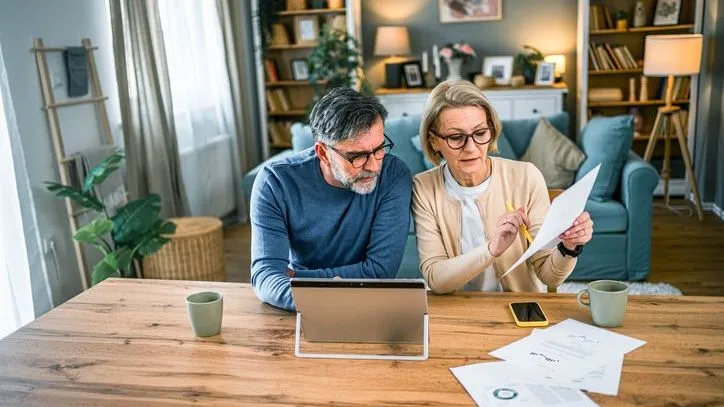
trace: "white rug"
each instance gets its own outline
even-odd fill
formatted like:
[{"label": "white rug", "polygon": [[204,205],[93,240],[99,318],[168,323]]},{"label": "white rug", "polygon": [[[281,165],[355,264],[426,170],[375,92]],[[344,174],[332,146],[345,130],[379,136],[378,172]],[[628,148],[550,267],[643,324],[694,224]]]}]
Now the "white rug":
[{"label": "white rug", "polygon": [[[682,291],[675,287],[667,283],[630,282],[624,282],[629,285],[629,294],[636,295],[666,295],[679,296],[683,295]],[[558,293],[578,293],[581,289],[585,288],[587,283],[583,282],[564,282],[557,290]]]}]

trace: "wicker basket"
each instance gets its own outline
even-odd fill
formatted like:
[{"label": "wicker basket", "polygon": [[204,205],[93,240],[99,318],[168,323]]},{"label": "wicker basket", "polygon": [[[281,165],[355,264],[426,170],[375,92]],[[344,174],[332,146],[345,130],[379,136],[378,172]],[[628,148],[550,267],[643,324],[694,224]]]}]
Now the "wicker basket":
[{"label": "wicker basket", "polygon": [[215,281],[225,281],[224,258],[222,224],[219,219],[211,217],[187,217],[170,219],[177,225],[176,232],[168,238],[172,239],[157,252],[143,259],[143,270],[144,278],[156,279]]}]

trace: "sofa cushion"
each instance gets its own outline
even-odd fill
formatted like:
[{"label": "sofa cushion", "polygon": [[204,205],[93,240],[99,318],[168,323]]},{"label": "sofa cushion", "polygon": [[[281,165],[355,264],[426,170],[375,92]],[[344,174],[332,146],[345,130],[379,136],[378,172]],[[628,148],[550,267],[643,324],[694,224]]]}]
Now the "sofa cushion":
[{"label": "sofa cushion", "polygon": [[619,233],[627,231],[627,212],[625,208],[620,202],[612,200],[600,201],[588,200],[586,204],[585,209],[591,216],[594,226],[594,234],[605,233]]},{"label": "sofa cushion", "polygon": [[[538,118],[525,119],[503,120],[502,123],[503,132],[506,138],[515,154],[515,158],[522,156],[526,150],[536,128],[538,124]],[[545,117],[553,126],[564,135],[568,136],[569,116],[567,112],[563,112]]]},{"label": "sofa cushion", "polygon": [[498,152],[494,153],[490,153],[491,156],[495,156],[512,160],[516,160],[518,157],[510,144],[506,135],[503,131],[502,131],[497,140],[497,144]]},{"label": "sofa cushion", "polygon": [[572,183],[578,169],[585,158],[584,153],[577,147],[575,143],[556,129],[544,118],[540,118],[537,128],[525,153],[521,156],[520,160],[533,163],[542,173],[548,188],[568,188]]},{"label": "sofa cushion", "polygon": [[292,125],[291,129],[292,137],[292,148],[294,152],[298,152],[304,150],[313,146],[315,142],[312,134],[311,129],[309,126],[299,122],[297,122]]},{"label": "sofa cushion", "polygon": [[413,146],[421,155],[423,159],[423,164],[426,170],[427,169],[431,169],[431,168],[435,167],[435,164],[428,160],[428,159],[424,154],[421,144],[421,139],[419,135],[417,135],[411,139]]},{"label": "sofa cushion", "polygon": [[623,166],[631,149],[633,138],[633,115],[622,115],[611,117],[593,117],[582,130],[581,145],[587,157],[581,166],[576,176],[576,182],[596,166],[601,163],[601,168],[590,195],[590,199],[598,201],[605,201],[612,197],[618,186]]}]

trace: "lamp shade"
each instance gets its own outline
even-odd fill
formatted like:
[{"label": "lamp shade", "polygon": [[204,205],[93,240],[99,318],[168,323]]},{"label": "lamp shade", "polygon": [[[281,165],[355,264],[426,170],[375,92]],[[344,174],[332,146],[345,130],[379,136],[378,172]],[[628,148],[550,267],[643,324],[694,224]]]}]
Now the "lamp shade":
[{"label": "lamp shade", "polygon": [[406,55],[410,53],[410,42],[407,27],[403,26],[382,26],[377,28],[374,55],[379,56],[393,56]]},{"label": "lamp shade", "polygon": [[691,75],[699,73],[702,51],[702,34],[683,34],[681,35],[663,35],[647,36],[645,42],[644,65],[644,76],[665,76],[672,75],[676,76]]},{"label": "lamp shade", "polygon": [[544,62],[555,63],[555,76],[562,76],[566,71],[566,59],[564,55],[549,55],[544,57]]}]

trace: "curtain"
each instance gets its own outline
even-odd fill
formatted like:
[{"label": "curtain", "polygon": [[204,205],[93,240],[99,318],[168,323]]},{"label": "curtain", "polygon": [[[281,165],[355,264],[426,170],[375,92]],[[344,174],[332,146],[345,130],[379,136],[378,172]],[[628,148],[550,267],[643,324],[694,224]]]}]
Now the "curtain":
[{"label": "curtain", "polygon": [[126,154],[128,190],[132,200],[155,192],[161,196],[163,217],[186,216],[189,212],[182,179],[168,68],[158,5],[157,1],[135,0],[111,0],[110,5],[116,71]]},{"label": "curtain", "polygon": [[16,177],[16,166],[24,171],[24,161],[17,165],[13,157],[11,142],[11,128],[14,133],[14,141],[19,142],[9,91],[7,76],[0,47],[0,192],[0,213],[2,217],[0,224],[0,339],[34,319],[34,310],[28,254],[25,239],[19,237],[25,236],[22,215],[19,189],[22,184],[29,191],[28,182],[25,171]]}]

